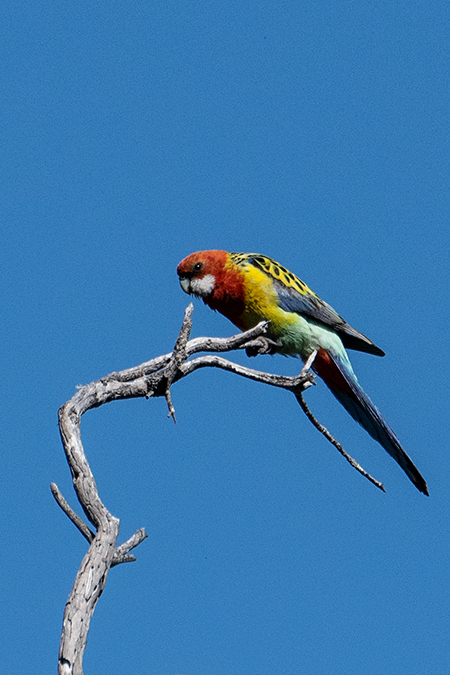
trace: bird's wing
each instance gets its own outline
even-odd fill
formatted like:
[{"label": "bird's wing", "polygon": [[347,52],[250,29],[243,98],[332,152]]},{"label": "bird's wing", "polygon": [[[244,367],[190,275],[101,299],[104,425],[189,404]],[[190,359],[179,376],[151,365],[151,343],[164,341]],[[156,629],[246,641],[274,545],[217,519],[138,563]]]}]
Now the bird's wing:
[{"label": "bird's wing", "polygon": [[270,276],[272,280],[279,299],[279,306],[285,311],[301,314],[335,330],[339,335],[345,347],[377,355],[384,356],[384,352],[374,344],[371,340],[348,324],[332,307],[322,300],[301,280],[288,270],[270,258],[259,254],[233,254],[237,257],[233,260],[237,264],[251,264]]}]

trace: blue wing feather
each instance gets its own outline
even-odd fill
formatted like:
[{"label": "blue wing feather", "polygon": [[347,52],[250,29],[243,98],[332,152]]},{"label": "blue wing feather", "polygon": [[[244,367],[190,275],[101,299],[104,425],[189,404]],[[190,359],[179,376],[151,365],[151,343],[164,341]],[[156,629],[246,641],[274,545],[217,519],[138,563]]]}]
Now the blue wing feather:
[{"label": "blue wing feather", "polygon": [[231,257],[236,266],[245,268],[247,265],[251,265],[263,272],[271,279],[278,295],[279,305],[284,311],[300,314],[332,329],[337,332],[346,348],[367,352],[380,356],[385,356],[384,352],[379,348],[367,337],[353,328],[329,305],[318,297],[304,282],[291,272],[271,258],[255,253],[230,253]]},{"label": "blue wing feather", "polygon": [[367,337],[353,328],[328,304],[312,293],[302,294],[295,289],[287,286],[279,279],[273,279],[274,285],[277,292],[280,306],[285,311],[297,313],[310,318],[335,330],[339,335],[343,343],[346,348],[366,352],[380,356],[384,356],[384,352],[378,347]]}]

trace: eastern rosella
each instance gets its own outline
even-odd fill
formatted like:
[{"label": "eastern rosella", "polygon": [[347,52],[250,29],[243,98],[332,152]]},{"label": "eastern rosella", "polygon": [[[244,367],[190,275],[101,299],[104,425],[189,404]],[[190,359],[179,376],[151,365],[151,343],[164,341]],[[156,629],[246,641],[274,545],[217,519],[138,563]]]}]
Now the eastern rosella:
[{"label": "eastern rosella", "polygon": [[275,351],[281,354],[299,356],[305,361],[317,349],[312,368],[324,381],[333,394],[349,413],[397,462],[420,491],[428,495],[427,485],[423,477],[400,445],[398,438],[358,383],[347,354],[346,347],[384,357],[384,352],[369,339],[346,323],[331,306],[324,302],[300,279],[269,257],[252,253],[232,253],[220,250],[198,251],[183,259],[178,266],[177,271],[182,289],[187,293],[201,298],[211,308],[220,312],[241,330],[248,330],[264,320],[270,321],[267,336],[276,343]]}]

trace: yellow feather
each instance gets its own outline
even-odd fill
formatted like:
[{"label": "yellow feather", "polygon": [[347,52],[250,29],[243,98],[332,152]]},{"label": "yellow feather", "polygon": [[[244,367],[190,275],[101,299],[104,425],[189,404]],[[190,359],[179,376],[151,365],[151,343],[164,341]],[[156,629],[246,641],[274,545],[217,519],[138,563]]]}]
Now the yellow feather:
[{"label": "yellow feather", "polygon": [[282,282],[287,287],[293,288],[302,295],[310,295],[317,296],[304,282],[291,272],[271,258],[260,254],[248,253],[231,253],[230,257],[236,266],[242,269],[246,268],[250,265],[257,269],[258,268],[262,269],[265,273]]},{"label": "yellow feather", "polygon": [[276,267],[280,267],[270,259],[262,256],[249,254],[231,254],[232,261],[244,275],[245,297],[245,309],[241,318],[243,325],[247,328],[252,327],[262,320],[269,320],[271,324],[271,334],[277,334],[280,327],[285,330],[290,323],[296,323],[298,318],[295,314],[285,311],[279,307],[278,296],[273,284],[272,277],[276,275],[268,276],[267,272],[254,264],[253,259],[269,261]]}]

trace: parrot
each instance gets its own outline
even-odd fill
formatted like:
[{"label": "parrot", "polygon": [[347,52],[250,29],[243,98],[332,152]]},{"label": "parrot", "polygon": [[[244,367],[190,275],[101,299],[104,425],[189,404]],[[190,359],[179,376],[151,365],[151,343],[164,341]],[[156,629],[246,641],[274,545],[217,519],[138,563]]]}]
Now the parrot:
[{"label": "parrot", "polygon": [[371,340],[348,324],[331,306],[319,298],[302,280],[271,258],[257,253],[235,253],[222,250],[207,250],[191,253],[178,264],[177,271],[182,291],[202,299],[206,305],[222,314],[242,331],[249,330],[262,321],[268,321],[267,337],[271,340],[273,353],[299,357],[305,362],[316,351],[312,368],[346,410],[387,452],[399,465],[419,491],[428,496],[427,483],[401,445],[399,439],[359,384],[347,354],[347,349],[356,350],[379,356],[386,355]]}]

